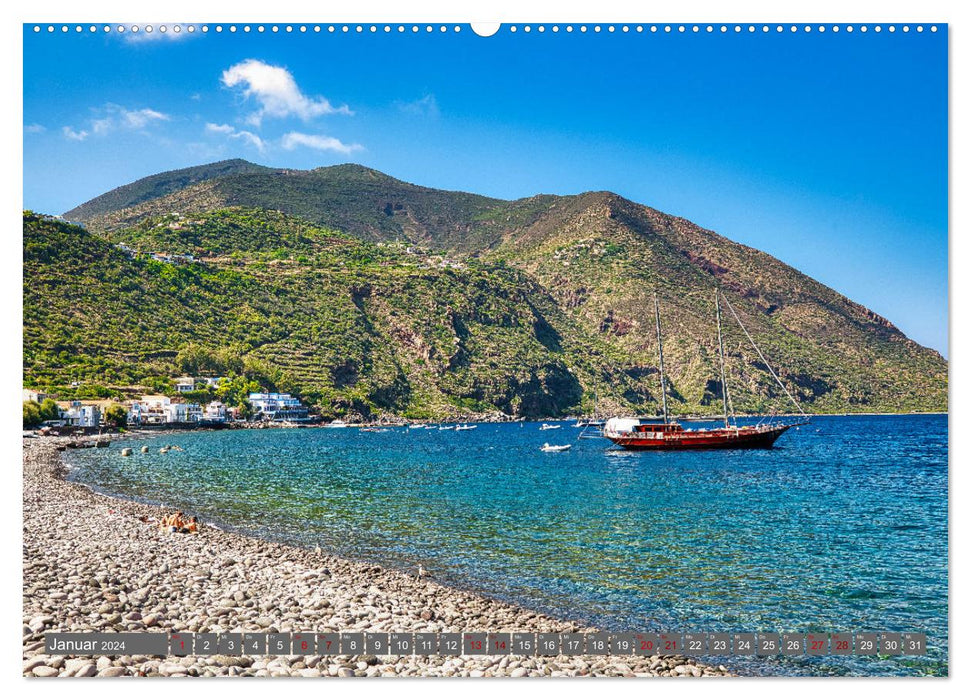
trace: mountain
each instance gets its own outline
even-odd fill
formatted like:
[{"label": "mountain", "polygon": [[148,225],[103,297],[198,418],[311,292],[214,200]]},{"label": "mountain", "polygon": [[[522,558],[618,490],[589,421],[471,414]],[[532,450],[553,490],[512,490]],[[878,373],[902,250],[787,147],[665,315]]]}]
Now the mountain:
[{"label": "mountain", "polygon": [[86,221],[113,211],[135,206],[143,202],[161,197],[194,184],[229,175],[244,173],[254,173],[269,169],[241,159],[232,159],[199,166],[190,167],[149,176],[110,191],[84,203],[63,214],[64,218],[71,221]]},{"label": "mountain", "polygon": [[[65,215],[86,222],[87,231],[40,217],[25,218],[25,375],[45,386],[63,385],[73,372],[109,387],[136,385],[150,375],[179,371],[187,348],[248,359],[285,373],[285,382],[328,412],[422,414],[494,410],[531,416],[587,411],[650,413],[659,401],[652,294],[659,294],[671,407],[680,413],[721,411],[713,294],[720,288],[733,307],[723,308],[727,373],[736,410],[762,411],[785,407],[785,398],[731,313],[733,308],[789,388],[809,410],[833,412],[947,410],[947,363],[938,353],[914,343],[887,320],[771,256],[674,217],[605,191],[568,196],[543,195],[510,201],[420,187],[354,164],[304,171],[261,169],[215,175],[179,187],[179,171],[154,176],[166,193],[147,199],[105,195]],[[198,261],[176,266],[120,253],[121,243],[133,251],[193,254]],[[104,298],[121,298],[111,313],[125,319],[122,328],[107,322]],[[27,254],[35,246],[61,249],[56,261]],[[93,245],[103,252],[88,256],[82,269],[78,256]],[[89,281],[82,295],[73,286],[79,276]],[[218,163],[197,170],[213,174]]]},{"label": "mountain", "polygon": [[[140,388],[188,370],[218,375],[243,374],[268,388],[294,391],[330,414],[352,411],[364,415],[387,413],[417,417],[453,416],[498,411],[535,417],[578,411],[584,400],[582,387],[605,373],[618,390],[649,398],[647,383],[624,374],[622,355],[575,325],[546,292],[515,269],[471,261],[465,264],[412,254],[400,246],[376,246],[272,212],[234,209],[202,214],[192,220],[201,241],[232,237],[234,252],[215,251],[201,263],[173,264],[131,254],[106,240],[79,227],[29,213],[24,216],[24,384],[49,387],[64,395],[72,393],[69,383],[82,379],[84,395],[138,394]],[[267,249],[267,237],[278,237],[287,248]]]}]

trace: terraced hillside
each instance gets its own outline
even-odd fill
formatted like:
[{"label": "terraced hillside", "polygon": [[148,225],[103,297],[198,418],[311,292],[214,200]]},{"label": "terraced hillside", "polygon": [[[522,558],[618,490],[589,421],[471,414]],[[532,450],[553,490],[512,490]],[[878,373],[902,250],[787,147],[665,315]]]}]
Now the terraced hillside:
[{"label": "terraced hillside", "polygon": [[[89,234],[34,217],[25,218],[25,302],[37,306],[38,321],[25,316],[25,373],[38,383],[56,385],[77,374],[112,387],[139,383],[140,375],[178,370],[177,354],[186,343],[225,349],[278,369],[289,384],[328,411],[423,413],[499,410],[520,415],[554,415],[599,407],[602,412],[653,412],[658,398],[652,293],[660,297],[671,405],[678,413],[720,411],[713,298],[719,288],[792,390],[811,411],[947,410],[947,364],[938,353],[915,344],[887,320],[773,258],[690,223],[602,191],[567,197],[544,195],[509,202],[411,185],[358,165],[305,171],[257,170],[209,177],[143,201],[111,193],[69,214],[86,218]],[[55,265],[27,254],[36,237],[77,237],[112,257],[88,256],[85,274],[101,281],[107,260],[119,260],[132,292],[113,312],[126,318],[127,333],[88,323],[86,313],[50,301],[51,295],[78,296],[66,271],[82,263],[67,239]],[[782,394],[726,308],[727,370],[737,409],[757,411],[784,407]],[[124,244],[133,251],[193,254],[200,262],[178,266],[126,256],[110,244]],[[162,278],[184,307],[159,320],[143,317],[146,295],[151,305],[168,309]],[[111,365],[92,372],[65,357]],[[115,285],[108,274],[97,295],[110,296]],[[173,183],[179,178],[161,173],[158,182]]]},{"label": "terraced hillside", "polygon": [[[25,261],[25,385],[47,387],[68,396],[72,380],[118,394],[182,370],[186,349],[204,348],[210,358],[239,358],[238,366],[216,359],[206,368],[213,372],[245,372],[267,386],[296,392],[331,415],[350,410],[365,415],[392,413],[419,417],[455,415],[499,410],[516,415],[546,416],[579,411],[584,400],[583,388],[604,372],[620,390],[641,401],[651,399],[650,382],[624,373],[622,356],[606,343],[579,330],[544,291],[514,269],[486,264],[446,267],[400,248],[382,248],[269,214],[265,225],[303,229],[301,254],[283,258],[278,251],[261,252],[260,234],[239,242],[233,255],[181,266],[129,255],[110,242],[81,228],[27,214],[24,219]],[[223,226],[227,219],[255,228],[259,213],[222,211],[211,214]],[[200,215],[200,229],[210,225],[209,215]]]}]

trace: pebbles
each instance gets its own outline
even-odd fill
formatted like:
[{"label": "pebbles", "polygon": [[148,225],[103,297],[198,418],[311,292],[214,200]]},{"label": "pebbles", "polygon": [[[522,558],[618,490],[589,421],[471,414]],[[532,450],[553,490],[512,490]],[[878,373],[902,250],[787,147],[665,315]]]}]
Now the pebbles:
[{"label": "pebbles", "polygon": [[312,656],[65,657],[44,655],[43,635],[50,632],[175,631],[200,633],[341,631],[404,632],[520,631],[551,632],[585,632],[594,630],[388,569],[207,528],[197,535],[173,535],[140,521],[139,516],[161,516],[160,509],[101,496],[80,485],[64,481],[57,438],[24,440],[23,669],[24,676],[293,676],[300,677],[403,676],[522,677],[545,676],[694,676],[730,675],[723,667],[713,668],[682,657],[617,657],[585,656],[532,657]]}]

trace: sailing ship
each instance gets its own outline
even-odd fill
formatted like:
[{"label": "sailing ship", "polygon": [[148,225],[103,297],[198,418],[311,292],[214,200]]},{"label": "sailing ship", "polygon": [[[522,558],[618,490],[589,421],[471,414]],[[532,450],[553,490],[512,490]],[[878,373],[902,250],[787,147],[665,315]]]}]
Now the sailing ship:
[{"label": "sailing ship", "polygon": [[808,423],[808,416],[778,377],[741,321],[728,299],[724,297],[725,303],[772,376],[795,406],[800,417],[798,421],[786,423],[760,421],[757,425],[738,426],[726,381],[719,295],[716,291],[715,302],[724,427],[688,429],[670,418],[667,405],[659,306],[655,292],[654,299],[656,327],[658,343],[658,366],[661,384],[662,422],[635,418],[610,418],[604,427],[602,435],[621,447],[630,450],[668,450],[770,448],[782,434],[791,428]]}]

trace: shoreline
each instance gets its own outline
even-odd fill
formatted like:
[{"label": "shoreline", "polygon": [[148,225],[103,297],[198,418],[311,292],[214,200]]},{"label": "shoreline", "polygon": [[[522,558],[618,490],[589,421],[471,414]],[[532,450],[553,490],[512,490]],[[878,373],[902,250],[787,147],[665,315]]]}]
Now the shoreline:
[{"label": "shoreline", "polygon": [[595,629],[425,579],[418,582],[412,574],[209,527],[194,535],[167,534],[138,518],[160,516],[162,508],[97,493],[84,485],[64,480],[67,469],[57,446],[70,438],[35,437],[23,440],[23,676],[511,676],[684,677],[733,675],[723,666],[713,666],[681,656],[369,656],[239,656],[177,657],[44,655],[42,634],[55,631],[292,632],[467,632],[471,631],[591,632]]},{"label": "shoreline", "polygon": [[[167,424],[126,426],[120,434],[117,428],[110,429],[105,435],[143,434],[157,434],[175,432],[296,428],[302,429],[321,428],[336,429],[326,419],[301,422],[275,421],[229,422],[219,424],[193,425],[185,423],[175,424],[168,428]],[[465,423],[484,424],[564,422],[586,420],[608,420],[604,417],[585,415],[520,418],[505,416],[501,418],[473,414],[459,417],[416,419],[397,418],[349,423],[339,428],[358,428],[368,427],[405,428],[417,423],[431,425],[453,425]],[[877,412],[811,413],[804,414],[790,413],[765,414],[761,413],[738,413],[735,418],[749,419],[772,417],[782,418],[851,417],[941,416],[949,416],[949,411],[908,411],[904,412]],[[703,422],[708,421],[718,422],[723,420],[723,415],[679,415],[671,414],[671,420]],[[39,427],[22,429],[37,437],[66,437],[71,432],[42,434]],[[658,416],[623,415],[618,417],[635,417],[648,420],[661,418]],[[76,435],[80,437],[89,437],[97,433],[86,432]]]}]

